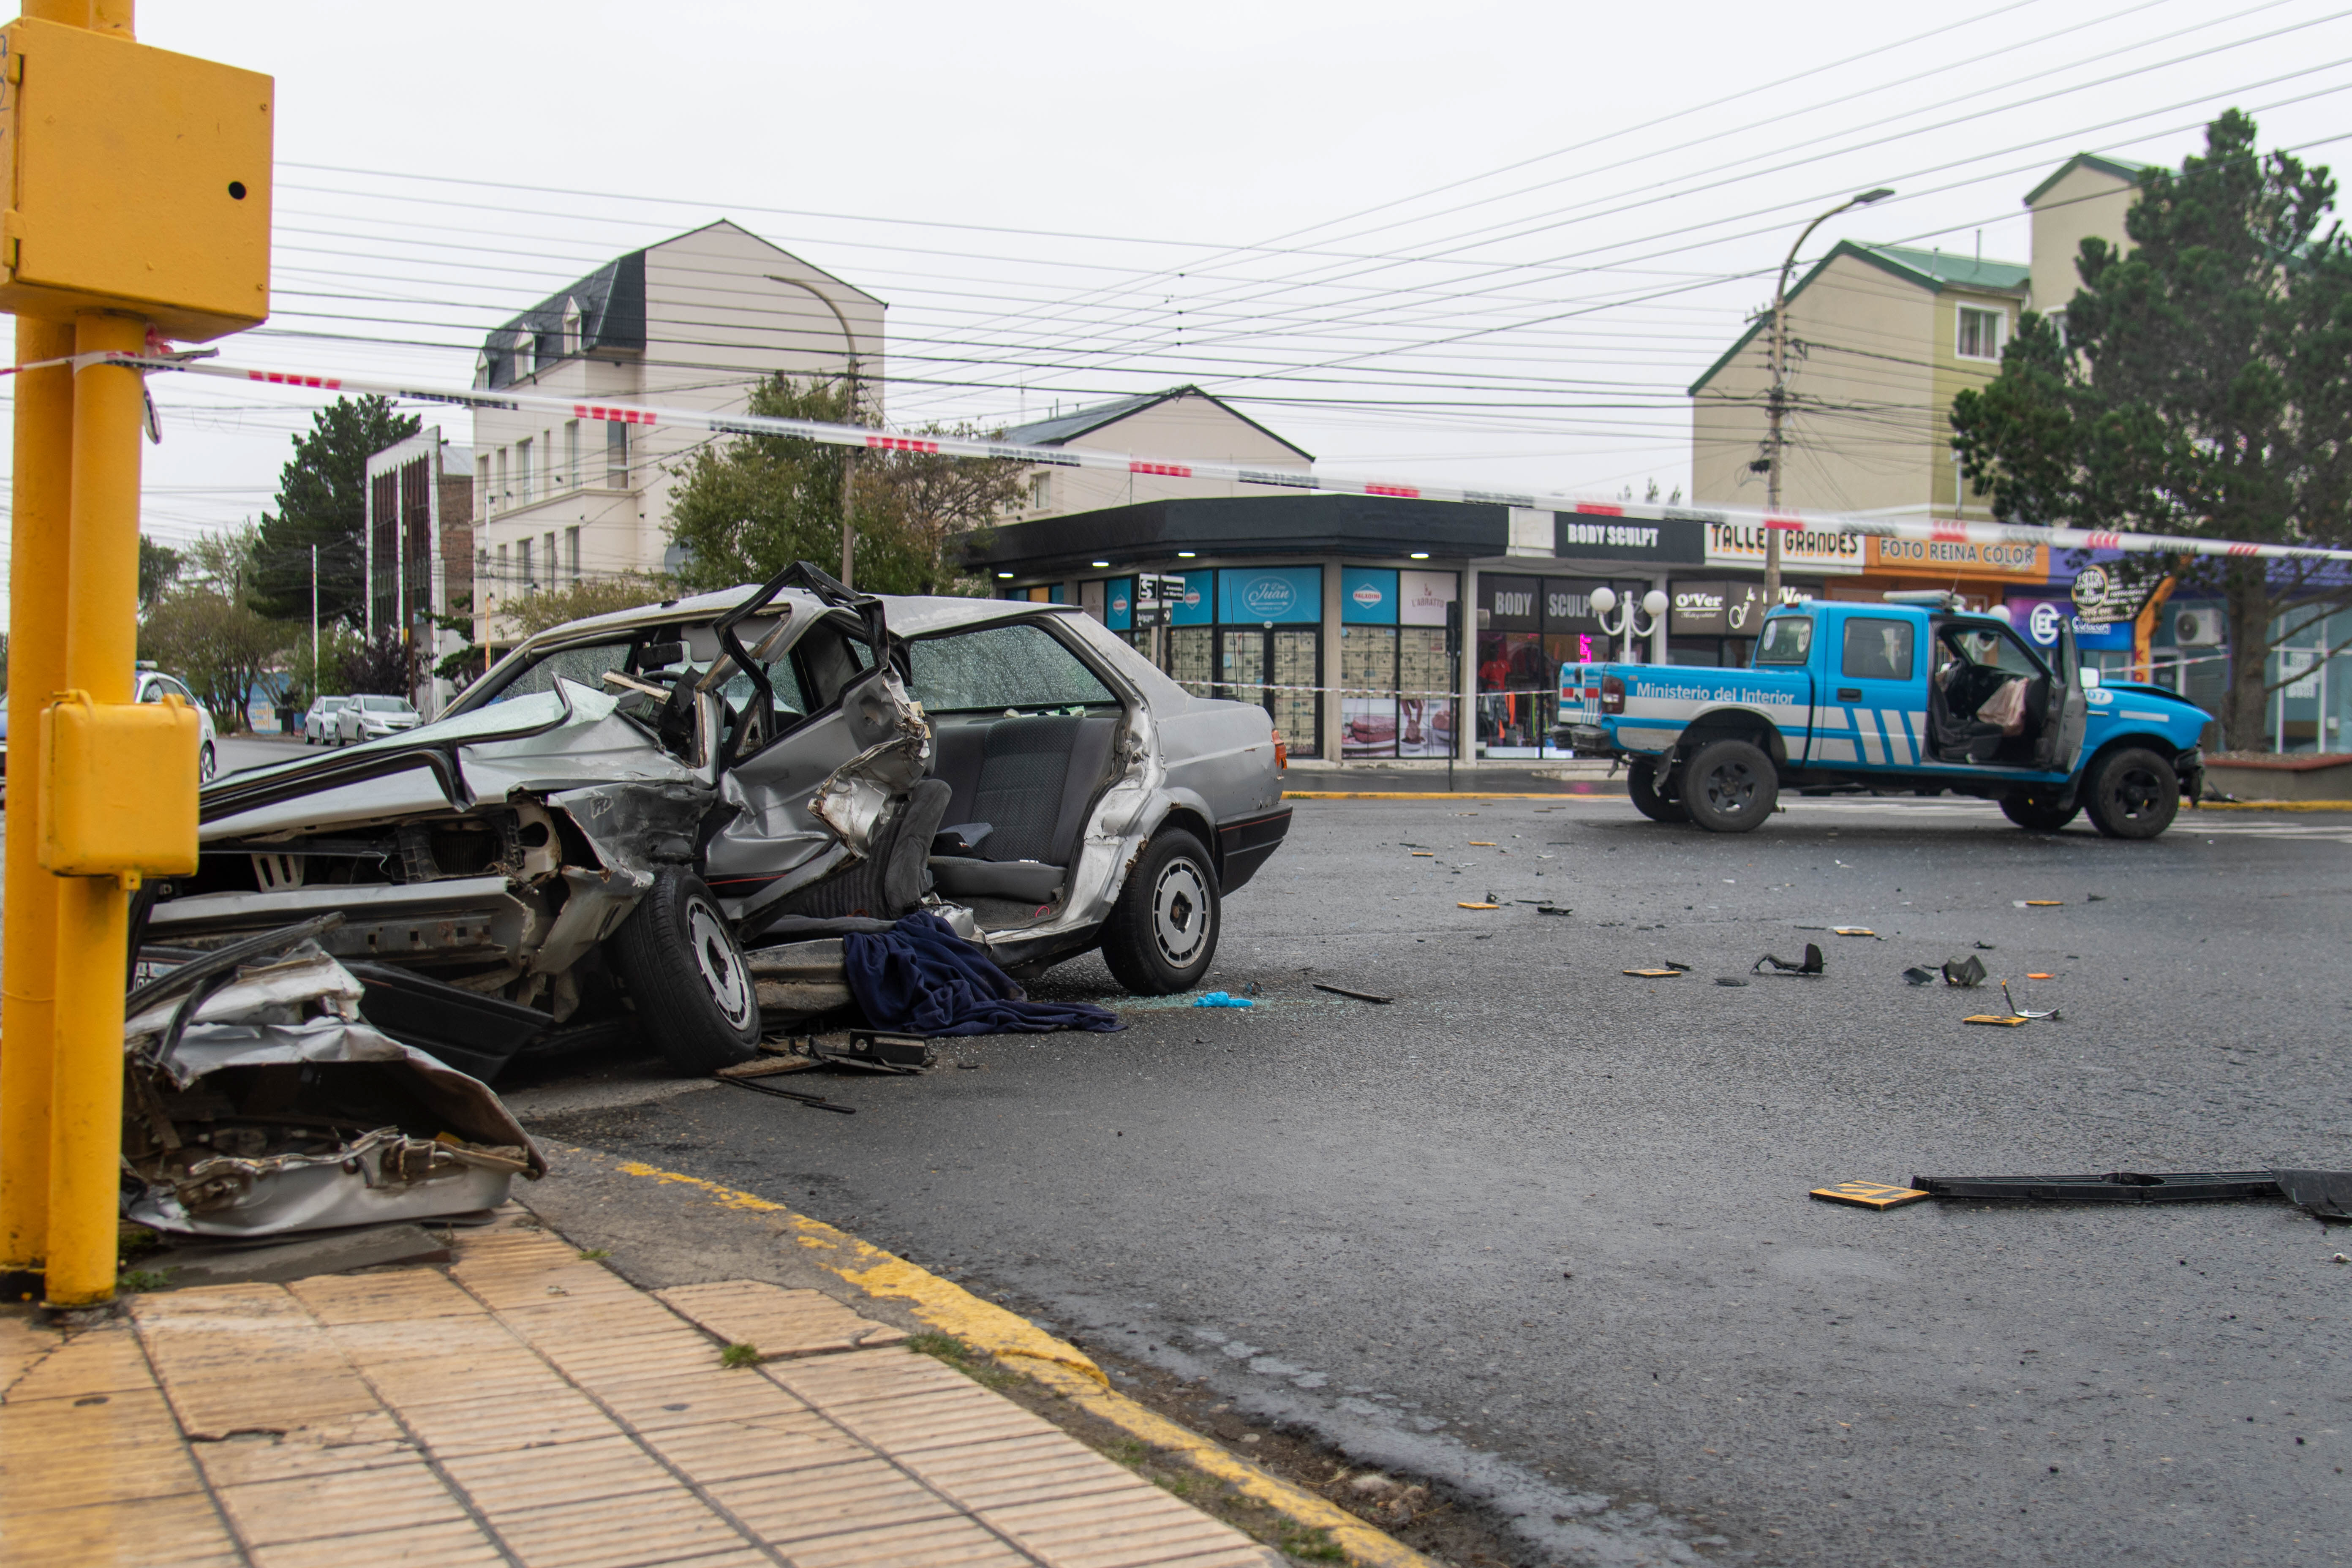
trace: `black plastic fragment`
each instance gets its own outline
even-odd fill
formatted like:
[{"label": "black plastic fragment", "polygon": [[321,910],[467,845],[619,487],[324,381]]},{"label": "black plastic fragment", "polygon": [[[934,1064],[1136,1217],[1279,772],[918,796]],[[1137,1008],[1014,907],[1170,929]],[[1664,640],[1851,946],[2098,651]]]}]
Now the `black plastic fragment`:
[{"label": "black plastic fragment", "polygon": [[855,1115],[856,1108],[832,1102],[818,1096],[786,1089],[757,1080],[742,1079],[729,1079],[722,1080],[751,1091],[789,1100],[814,1109],[847,1115]]},{"label": "black plastic fragment", "polygon": [[1393,999],[1388,996],[1363,992],[1321,983],[1311,983],[1317,990],[1376,1005],[1390,1005]]},{"label": "black plastic fragment", "polygon": [[1788,961],[1769,953],[1761,956],[1751,968],[1750,973],[1761,973],[1768,965],[1775,972],[1810,975],[1825,974],[1825,962],[1822,951],[1818,944],[1808,942],[1801,963]]},{"label": "black plastic fragment", "polygon": [[1937,977],[1937,971],[1922,966],[1914,966],[1902,971],[1902,976],[1907,984],[1916,986],[1928,984]]},{"label": "black plastic fragment", "polygon": [[[2257,1170],[2234,1172],[2149,1173],[2125,1172],[2087,1174],[1969,1177],[1913,1177],[1910,1184],[1940,1199],[1979,1199],[2047,1202],[2144,1203],[2238,1200],[2283,1196],[2281,1183],[2272,1171]],[[2341,1178],[2352,1186],[2352,1173]]]},{"label": "black plastic fragment", "polygon": [[2352,1172],[2276,1170],[2272,1173],[2286,1199],[2320,1219],[2352,1222]]}]

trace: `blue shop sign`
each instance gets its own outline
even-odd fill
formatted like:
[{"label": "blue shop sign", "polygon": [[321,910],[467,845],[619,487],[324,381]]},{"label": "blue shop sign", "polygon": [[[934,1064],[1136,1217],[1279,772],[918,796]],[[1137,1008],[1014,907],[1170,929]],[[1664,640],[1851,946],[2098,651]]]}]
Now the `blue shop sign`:
[{"label": "blue shop sign", "polygon": [[1224,624],[1314,624],[1321,620],[1321,567],[1226,569],[1218,573],[1218,619]]},{"label": "blue shop sign", "polygon": [[2133,626],[2127,621],[2097,627],[2087,624],[2076,614],[2070,600],[2043,598],[2011,598],[2006,603],[2020,635],[2039,650],[2056,647],[2062,620],[2072,620],[2078,647],[2089,650],[2130,650],[2133,647]]},{"label": "blue shop sign", "polygon": [[1107,628],[1116,631],[1125,631],[1133,629],[1133,594],[1134,583],[1132,578],[1114,578],[1104,583],[1104,623]]},{"label": "blue shop sign", "polygon": [[1183,600],[1171,606],[1170,624],[1173,626],[1208,626],[1214,622],[1215,574],[1212,571],[1193,571],[1183,574],[1187,585]]},{"label": "blue shop sign", "polygon": [[1341,618],[1344,625],[1398,625],[1399,575],[1396,570],[1349,566],[1341,568]]}]

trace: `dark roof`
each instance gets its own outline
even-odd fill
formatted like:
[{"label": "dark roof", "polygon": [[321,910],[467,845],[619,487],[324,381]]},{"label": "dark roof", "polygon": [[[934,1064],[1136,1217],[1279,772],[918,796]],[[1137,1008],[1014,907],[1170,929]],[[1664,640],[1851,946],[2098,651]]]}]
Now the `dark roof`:
[{"label": "dark roof", "polygon": [[1509,508],[1505,505],[1330,494],[1174,499],[996,525],[968,546],[967,558],[973,566],[1031,574],[1085,569],[1092,560],[1167,562],[1181,549],[1225,557],[1310,553],[1386,558],[1423,550],[1450,558],[1501,555],[1509,546]]},{"label": "dark roof", "polygon": [[[1934,293],[1948,286],[2021,295],[2027,291],[2031,276],[2030,265],[1913,247],[1841,240],[1790,290],[1788,300],[1792,301],[1841,256],[1850,256],[1885,272]],[[1771,324],[1769,309],[1685,390],[1693,396]]]},{"label": "dark roof", "polygon": [[646,251],[642,248],[619,257],[489,332],[482,346],[491,389],[513,384],[517,350],[528,337],[532,342],[534,363],[545,363],[563,356],[562,323],[567,305],[578,310],[581,319],[580,353],[592,356],[601,351],[644,351],[646,327]]},{"label": "dark roof", "polygon": [[2090,153],[2081,153],[2073,156],[2042,182],[2023,198],[2023,205],[2030,208],[2053,186],[2078,167],[2087,167],[2134,184],[2154,165],[2116,159]]},{"label": "dark roof", "polygon": [[1092,405],[1053,418],[1028,424],[1005,431],[1004,439],[1011,443],[1031,446],[1058,446],[1158,405],[1189,396],[1201,397],[1216,405],[1223,411],[1311,462],[1313,455],[1238,411],[1226,402],[1189,384]]}]

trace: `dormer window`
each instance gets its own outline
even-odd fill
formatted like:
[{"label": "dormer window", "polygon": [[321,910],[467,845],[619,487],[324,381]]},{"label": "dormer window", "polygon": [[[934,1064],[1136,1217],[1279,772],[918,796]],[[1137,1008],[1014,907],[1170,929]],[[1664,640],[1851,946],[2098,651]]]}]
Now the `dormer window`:
[{"label": "dormer window", "polygon": [[535,337],[526,331],[518,335],[514,358],[513,380],[520,381],[529,378],[535,373]]},{"label": "dormer window", "polygon": [[485,351],[478,353],[472,385],[478,389],[485,389],[490,386],[491,363],[488,354]]},{"label": "dormer window", "polygon": [[576,357],[582,351],[582,313],[575,300],[567,298],[564,303],[562,319],[561,353],[565,357]]}]

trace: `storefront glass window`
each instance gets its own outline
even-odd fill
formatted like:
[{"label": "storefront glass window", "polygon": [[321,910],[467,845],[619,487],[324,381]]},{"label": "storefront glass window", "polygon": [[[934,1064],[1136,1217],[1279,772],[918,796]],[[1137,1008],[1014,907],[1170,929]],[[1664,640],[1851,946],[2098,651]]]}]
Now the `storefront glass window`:
[{"label": "storefront glass window", "polygon": [[1340,684],[1342,707],[1341,754],[1343,758],[1393,758],[1397,753],[1398,628],[1393,626],[1349,625],[1342,627]]}]

